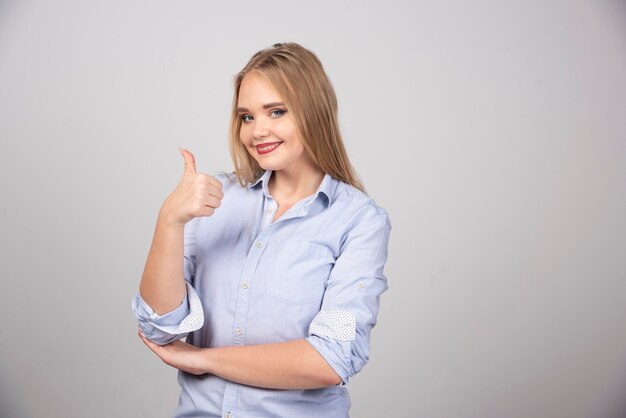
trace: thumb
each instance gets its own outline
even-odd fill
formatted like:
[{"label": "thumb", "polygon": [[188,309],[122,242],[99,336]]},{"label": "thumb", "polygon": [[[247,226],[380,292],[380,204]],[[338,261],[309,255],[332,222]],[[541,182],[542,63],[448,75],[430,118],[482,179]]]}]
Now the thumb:
[{"label": "thumb", "polygon": [[182,156],[183,156],[184,160],[184,173],[185,175],[192,174],[197,174],[196,171],[195,158],[191,152],[185,149],[181,148],[179,148]]}]

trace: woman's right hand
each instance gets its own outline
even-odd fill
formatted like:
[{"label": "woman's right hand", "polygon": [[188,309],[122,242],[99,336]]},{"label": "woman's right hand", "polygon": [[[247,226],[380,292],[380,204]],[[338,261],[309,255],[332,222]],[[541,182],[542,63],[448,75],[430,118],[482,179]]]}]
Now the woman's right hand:
[{"label": "woman's right hand", "polygon": [[162,206],[159,215],[162,220],[169,224],[178,225],[183,225],[195,217],[210,216],[214,213],[214,210],[220,206],[223,195],[221,182],[213,177],[203,173],[196,173],[195,159],[193,155],[190,151],[181,148],[181,153],[184,159],[184,173],[179,183],[172,193],[167,197]]}]

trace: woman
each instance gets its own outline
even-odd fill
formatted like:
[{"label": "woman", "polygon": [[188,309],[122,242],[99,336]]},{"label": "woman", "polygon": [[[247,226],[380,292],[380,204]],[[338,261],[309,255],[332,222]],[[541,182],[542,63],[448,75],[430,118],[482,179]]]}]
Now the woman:
[{"label": "woman", "polygon": [[237,180],[225,175],[213,177],[196,172],[194,156],[187,150],[181,150],[185,165],[182,180],[161,207],[138,295],[132,305],[140,324],[139,336],[164,362],[180,370],[178,379],[182,389],[176,417],[347,417],[350,403],[346,382],[368,362],[370,332],[376,321],[380,295],[388,288],[383,273],[390,227],[387,213],[366,196],[347,157],[337,123],[337,101],[332,87],[317,56],[296,43],[278,44],[257,53],[236,77],[229,143]]}]

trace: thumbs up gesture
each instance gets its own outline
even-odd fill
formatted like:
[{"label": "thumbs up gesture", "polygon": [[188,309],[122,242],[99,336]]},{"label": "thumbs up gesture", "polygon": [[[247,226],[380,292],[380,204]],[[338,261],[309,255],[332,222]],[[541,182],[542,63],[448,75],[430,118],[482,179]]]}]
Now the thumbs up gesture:
[{"label": "thumbs up gesture", "polygon": [[193,154],[189,150],[181,149],[181,153],[184,159],[184,172],[182,177],[176,188],[166,199],[161,208],[160,214],[168,223],[183,225],[195,217],[207,216],[211,216],[220,205],[223,197],[222,186],[221,182],[207,174],[197,173]]}]

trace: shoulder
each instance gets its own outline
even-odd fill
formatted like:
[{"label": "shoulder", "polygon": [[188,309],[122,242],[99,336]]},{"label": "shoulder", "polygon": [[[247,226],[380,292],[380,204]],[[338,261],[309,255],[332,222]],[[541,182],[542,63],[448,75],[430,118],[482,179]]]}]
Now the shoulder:
[{"label": "shoulder", "polygon": [[375,224],[379,225],[385,229],[391,229],[391,225],[388,212],[384,208],[377,204],[375,200],[367,194],[348,184],[337,180],[337,186],[334,192],[330,207],[335,210],[332,212],[340,213],[344,221],[346,226],[349,230],[365,224]]},{"label": "shoulder", "polygon": [[343,208],[350,208],[350,211],[354,211],[362,216],[373,216],[388,217],[387,211],[376,203],[374,199],[365,193],[350,185],[341,181],[337,181],[337,186],[333,195],[332,205],[337,205]]}]

